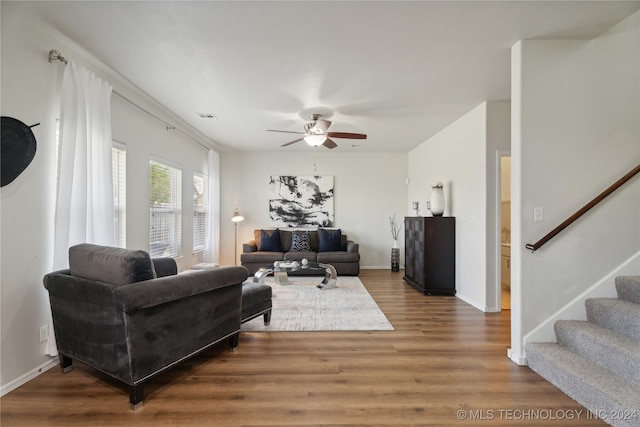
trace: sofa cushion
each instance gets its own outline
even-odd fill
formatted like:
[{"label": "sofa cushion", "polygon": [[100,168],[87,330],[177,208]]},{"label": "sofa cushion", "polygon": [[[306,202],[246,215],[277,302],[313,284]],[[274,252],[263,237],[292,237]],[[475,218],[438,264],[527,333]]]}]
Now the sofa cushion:
[{"label": "sofa cushion", "polygon": [[286,230],[280,229],[279,232],[281,245],[283,252],[286,252],[290,250],[292,242],[292,231],[290,230]]},{"label": "sofa cushion", "polygon": [[151,258],[154,269],[156,273],[156,277],[163,277],[172,275],[176,275],[178,273],[177,268],[177,264],[174,258],[168,257],[160,257],[156,258]]},{"label": "sofa cushion", "polygon": [[340,251],[344,249],[342,243],[341,229],[331,230],[319,229],[319,248],[318,252]]},{"label": "sofa cushion", "polygon": [[155,278],[156,274],[149,254],[145,251],[95,245],[86,243],[73,246],[69,249],[69,262],[70,272],[74,276],[119,286]]},{"label": "sofa cushion", "polygon": [[284,258],[284,252],[270,252],[260,251],[258,252],[245,253],[241,254],[241,261],[243,265],[247,263],[257,263],[261,264],[265,266],[270,265],[275,261],[282,261]]},{"label": "sofa cushion", "polygon": [[280,239],[279,229],[277,228],[269,232],[264,230],[260,230],[260,239],[258,245],[258,250],[265,252],[283,252],[283,251]]},{"label": "sofa cushion", "polygon": [[319,247],[319,243],[318,230],[309,230],[310,243],[311,251],[319,252],[318,251]]},{"label": "sofa cushion", "polygon": [[242,304],[243,310],[248,307],[258,305],[272,298],[272,288],[268,285],[247,280],[242,285]]},{"label": "sofa cushion", "polygon": [[311,251],[309,231],[293,231],[292,238],[292,242],[290,251],[297,252],[305,251],[310,252]]},{"label": "sofa cushion", "polygon": [[317,256],[317,262],[322,263],[328,264],[339,263],[358,263],[360,259],[360,254],[343,251],[334,251],[332,252],[319,252]]}]

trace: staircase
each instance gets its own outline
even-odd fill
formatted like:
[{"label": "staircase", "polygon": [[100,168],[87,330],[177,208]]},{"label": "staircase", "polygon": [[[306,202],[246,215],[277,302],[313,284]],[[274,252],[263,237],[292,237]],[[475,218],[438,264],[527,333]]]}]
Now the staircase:
[{"label": "staircase", "polygon": [[585,301],[587,321],[559,320],[554,325],[558,343],[527,343],[525,349],[529,367],[611,426],[640,426],[640,276],[618,276],[615,281],[618,298],[593,298]]}]

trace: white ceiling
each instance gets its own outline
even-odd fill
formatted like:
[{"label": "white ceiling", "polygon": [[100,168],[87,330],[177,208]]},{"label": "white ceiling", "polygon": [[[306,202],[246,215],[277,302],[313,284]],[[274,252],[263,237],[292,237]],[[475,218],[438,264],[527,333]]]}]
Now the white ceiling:
[{"label": "white ceiling", "polygon": [[[33,13],[101,60],[222,147],[238,150],[313,150],[303,142],[281,149],[282,144],[297,138],[293,134],[264,132],[267,128],[301,132],[310,112],[326,112],[333,124],[330,130],[368,134],[366,141],[335,139],[339,146],[332,151],[399,152],[409,151],[484,101],[510,99],[510,47],[520,39],[591,38],[603,32],[640,8],[640,1],[493,1],[348,1],[179,1],[171,2],[149,1],[48,1],[44,2],[19,2],[15,7]],[[196,113],[214,113],[218,120],[202,120]]]}]

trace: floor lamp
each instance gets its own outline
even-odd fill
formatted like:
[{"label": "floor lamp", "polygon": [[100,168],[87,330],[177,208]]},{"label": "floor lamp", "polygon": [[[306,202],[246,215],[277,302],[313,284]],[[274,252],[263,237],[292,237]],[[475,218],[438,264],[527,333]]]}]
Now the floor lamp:
[{"label": "floor lamp", "polygon": [[237,265],[237,235],[238,231],[237,230],[238,222],[244,221],[244,217],[239,213],[238,209],[234,209],[233,215],[231,221],[234,222],[235,228],[235,239],[234,243],[235,255],[235,265]]}]

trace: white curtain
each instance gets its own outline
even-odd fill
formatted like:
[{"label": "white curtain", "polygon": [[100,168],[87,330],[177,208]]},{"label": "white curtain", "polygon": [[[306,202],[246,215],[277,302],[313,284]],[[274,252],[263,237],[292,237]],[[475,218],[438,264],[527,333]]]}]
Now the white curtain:
[{"label": "white curtain", "polygon": [[[110,100],[112,92],[112,87],[89,71],[70,62],[65,68],[62,91],[58,162],[58,179],[55,216],[53,270],[68,268],[68,248],[79,243],[92,243],[104,245],[115,246],[115,219],[112,174],[112,142]],[[49,334],[50,338],[47,343],[47,355],[57,355],[55,339],[53,334]]]},{"label": "white curtain", "polygon": [[213,263],[218,263],[219,255],[220,233],[220,163],[219,154],[213,150],[209,150],[208,157],[208,197],[206,234],[205,253],[206,262]]}]

